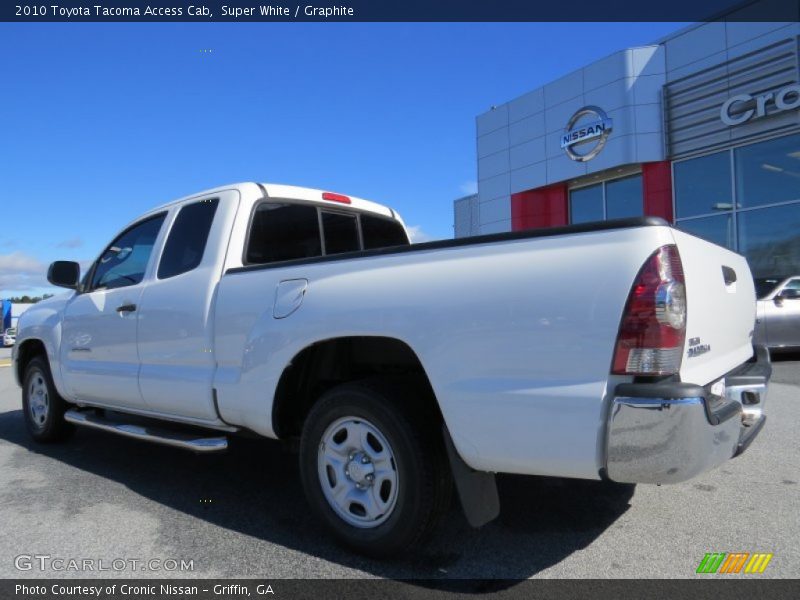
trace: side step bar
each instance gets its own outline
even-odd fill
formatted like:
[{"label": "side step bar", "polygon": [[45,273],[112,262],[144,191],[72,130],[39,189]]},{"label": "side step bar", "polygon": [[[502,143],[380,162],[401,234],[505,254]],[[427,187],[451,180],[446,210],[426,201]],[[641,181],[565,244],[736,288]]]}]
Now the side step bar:
[{"label": "side step bar", "polygon": [[229,445],[226,437],[205,437],[187,432],[175,431],[147,426],[119,423],[114,422],[92,413],[70,409],[63,414],[66,421],[79,426],[85,426],[137,439],[186,449],[202,453],[225,451]]}]

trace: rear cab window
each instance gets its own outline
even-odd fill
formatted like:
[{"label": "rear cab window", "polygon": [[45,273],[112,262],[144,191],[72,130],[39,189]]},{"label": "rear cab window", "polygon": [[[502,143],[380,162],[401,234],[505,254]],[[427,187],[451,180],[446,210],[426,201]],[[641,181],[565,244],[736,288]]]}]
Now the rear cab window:
[{"label": "rear cab window", "polygon": [[252,217],[244,252],[244,265],[265,264],[394,246],[409,245],[409,240],[402,225],[396,220],[363,212],[330,209],[321,205],[274,201],[263,201],[256,206]]},{"label": "rear cab window", "polygon": [[361,214],[361,223],[364,247],[367,250],[378,248],[405,245],[409,245],[409,240],[403,226],[396,220],[368,214]]},{"label": "rear cab window", "polygon": [[308,205],[264,202],[257,206],[251,223],[246,250],[245,264],[263,264],[305,258],[322,256],[322,243],[319,228],[319,219],[316,206]]},{"label": "rear cab window", "polygon": [[357,214],[349,213],[332,212],[323,210],[321,214],[324,237],[325,254],[335,254],[361,250],[359,235],[358,218]]}]

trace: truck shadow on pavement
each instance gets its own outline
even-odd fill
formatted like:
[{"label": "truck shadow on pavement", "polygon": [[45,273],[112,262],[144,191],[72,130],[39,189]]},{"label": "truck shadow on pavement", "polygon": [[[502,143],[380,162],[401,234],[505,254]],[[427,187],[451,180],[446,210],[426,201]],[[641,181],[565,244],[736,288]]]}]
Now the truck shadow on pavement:
[{"label": "truck shadow on pavement", "polygon": [[[164,555],[192,558],[192,548],[205,548],[193,575],[202,577],[204,569],[232,577],[358,577],[357,569],[375,576],[404,580],[425,587],[463,592],[484,592],[484,585],[463,579],[502,579],[506,581],[491,584],[492,589],[507,588],[557,563],[586,546],[611,527],[628,508],[635,486],[539,477],[502,476],[498,480],[502,509],[500,518],[477,531],[468,526],[456,499],[431,540],[412,556],[388,561],[371,560],[352,553],[334,544],[309,513],[298,476],[297,457],[276,442],[236,439],[226,454],[202,456],[80,428],[68,442],[58,445],[37,445],[27,435],[20,410],[0,414],[0,440],[34,452],[13,452],[10,467],[35,470],[50,484],[37,488],[29,501],[57,509],[61,515],[90,510],[93,503],[111,503],[130,510],[144,511],[160,521],[162,533],[156,543],[164,547]],[[275,548],[266,551],[269,544],[275,544],[334,563],[315,570],[288,565],[275,563]],[[199,530],[189,516],[223,528],[226,542],[218,546],[220,531],[213,528],[210,539],[198,539]],[[213,547],[242,548],[239,559],[225,550],[214,556]],[[142,508],[142,497],[173,510]],[[102,547],[87,549],[92,556],[102,551]],[[95,539],[101,540],[108,532],[98,531]],[[113,484],[120,483],[132,493]]]}]

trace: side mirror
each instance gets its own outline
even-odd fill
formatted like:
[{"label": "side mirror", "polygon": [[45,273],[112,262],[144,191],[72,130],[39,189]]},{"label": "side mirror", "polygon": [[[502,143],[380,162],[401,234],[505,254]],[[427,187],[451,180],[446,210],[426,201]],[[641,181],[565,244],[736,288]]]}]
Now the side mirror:
[{"label": "side mirror", "polygon": [[55,261],[50,266],[48,270],[47,277],[48,282],[56,286],[72,289],[77,289],[80,281],[80,267],[77,262],[67,261]]}]

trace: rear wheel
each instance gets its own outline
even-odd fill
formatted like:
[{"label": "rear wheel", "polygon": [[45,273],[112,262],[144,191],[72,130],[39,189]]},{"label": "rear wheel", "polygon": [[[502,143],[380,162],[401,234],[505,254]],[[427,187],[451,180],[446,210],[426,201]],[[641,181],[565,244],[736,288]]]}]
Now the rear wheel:
[{"label": "rear wheel", "polygon": [[64,420],[64,414],[69,406],[55,389],[47,360],[43,357],[37,356],[30,361],[26,367],[24,377],[22,399],[24,417],[28,431],[37,442],[54,442],[63,440],[71,434],[74,428]]},{"label": "rear wheel", "polygon": [[374,556],[387,556],[403,552],[422,540],[434,527],[441,513],[449,505],[452,483],[436,412],[424,408],[420,388],[379,381],[365,381],[341,385],[324,394],[308,415],[303,432],[300,451],[301,475],[308,500],[313,512],[325,523],[337,539],[356,550]]}]

